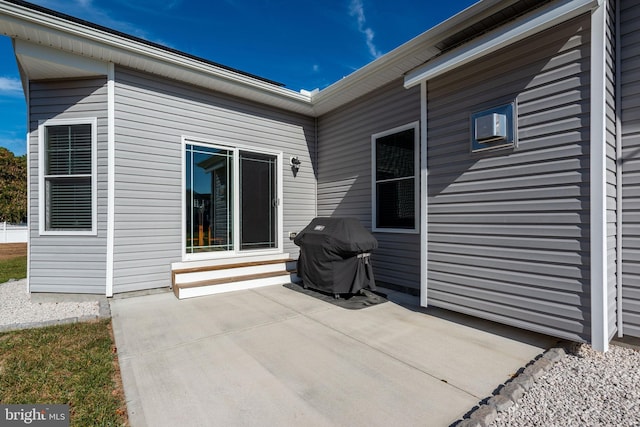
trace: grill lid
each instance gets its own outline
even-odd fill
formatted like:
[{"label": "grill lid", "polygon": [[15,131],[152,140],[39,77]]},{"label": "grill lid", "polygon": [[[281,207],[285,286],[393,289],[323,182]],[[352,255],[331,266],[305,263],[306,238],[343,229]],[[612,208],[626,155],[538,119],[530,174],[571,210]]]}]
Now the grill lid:
[{"label": "grill lid", "polygon": [[358,253],[367,252],[377,248],[378,246],[376,238],[365,228],[361,224],[356,218],[342,217],[316,217],[294,238],[294,243],[298,246],[313,245],[311,246],[321,245],[327,249],[337,252],[344,253]]}]

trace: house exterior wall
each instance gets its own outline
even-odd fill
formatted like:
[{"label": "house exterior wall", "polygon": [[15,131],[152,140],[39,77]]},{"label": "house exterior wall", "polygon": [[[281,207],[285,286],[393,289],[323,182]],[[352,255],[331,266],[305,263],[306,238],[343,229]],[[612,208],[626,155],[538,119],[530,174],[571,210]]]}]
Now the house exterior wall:
[{"label": "house exterior wall", "polygon": [[[428,304],[552,335],[579,341],[590,340],[589,204],[590,18],[583,15],[427,82],[428,228]],[[471,154],[470,149],[470,114],[514,101],[516,105],[518,148]]]},{"label": "house exterior wall", "polygon": [[[182,199],[185,193],[182,187],[182,137],[194,137],[229,145],[240,144],[283,152],[283,187],[284,199],[281,204],[284,214],[284,251],[297,258],[298,249],[288,238],[288,231],[300,231],[315,215],[315,124],[312,118],[279,111],[249,102],[127,69],[117,67],[115,82],[115,163],[114,292],[122,292],[170,285],[170,263],[182,261]],[[298,156],[303,164],[295,177],[288,165],[290,156]]]},{"label": "house exterior wall", "polygon": [[[398,80],[318,119],[319,172],[318,179],[318,216],[346,216],[358,218],[365,227],[371,230],[372,212],[371,190],[372,182],[371,135],[420,120],[420,97],[419,88],[404,90],[402,80]],[[372,263],[376,281],[400,287],[411,292],[418,292],[420,285],[420,247],[419,234],[411,234],[379,232],[375,234],[379,247],[372,254]]]},{"label": "house exterior wall", "polygon": [[623,282],[623,302],[622,306],[624,335],[640,337],[640,4],[632,0],[620,0],[621,56],[620,61],[621,87],[622,162],[623,232],[622,268]]},{"label": "house exterior wall", "polygon": [[[107,91],[106,78],[94,79],[29,82],[29,133],[30,206],[29,217],[30,231],[29,284],[31,292],[105,293],[106,283],[107,185]],[[39,174],[38,129],[39,121],[54,119],[79,119],[97,117],[97,236],[49,235],[40,235],[39,226]]]}]

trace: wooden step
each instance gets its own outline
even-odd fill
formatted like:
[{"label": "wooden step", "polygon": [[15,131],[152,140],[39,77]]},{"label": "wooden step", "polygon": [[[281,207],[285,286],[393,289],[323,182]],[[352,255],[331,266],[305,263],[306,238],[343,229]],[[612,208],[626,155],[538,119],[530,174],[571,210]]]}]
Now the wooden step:
[{"label": "wooden step", "polygon": [[296,262],[296,259],[286,258],[284,259],[280,259],[260,261],[240,262],[233,262],[228,264],[224,264],[207,266],[189,267],[172,270],[172,286],[175,286],[176,282],[175,279],[176,275],[183,274],[227,270],[231,269],[267,265]]},{"label": "wooden step", "polygon": [[282,253],[280,254],[245,255],[240,255],[233,257],[226,258],[224,257],[212,259],[194,260],[176,262],[171,264],[171,270],[179,270],[193,268],[233,265],[233,264],[253,262],[259,262],[282,261],[290,258],[289,253]]},{"label": "wooden step", "polygon": [[183,284],[175,285],[173,287],[174,294],[179,298],[180,290],[187,289],[199,288],[222,285],[232,283],[254,281],[281,276],[290,276],[297,274],[297,271],[293,270],[288,270],[286,271],[272,272],[230,277],[228,278],[208,280]]},{"label": "wooden step", "polygon": [[183,264],[172,271],[172,288],[176,297],[180,299],[264,286],[289,283],[298,280],[296,268],[296,260],[286,256],[276,259],[256,259],[244,261],[236,259],[225,262],[221,260],[214,260],[211,265],[206,265],[200,262],[196,266],[192,267]]}]

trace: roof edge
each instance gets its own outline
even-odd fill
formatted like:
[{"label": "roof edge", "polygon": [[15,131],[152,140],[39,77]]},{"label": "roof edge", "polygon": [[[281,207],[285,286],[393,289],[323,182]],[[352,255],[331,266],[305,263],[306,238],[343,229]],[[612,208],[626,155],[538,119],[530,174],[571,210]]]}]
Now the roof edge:
[{"label": "roof edge", "polygon": [[[340,107],[394,80],[404,78],[404,87],[410,87],[423,77],[435,57],[437,63],[459,52],[459,48],[443,54],[437,47],[438,43],[457,32],[462,27],[468,27],[506,7],[515,4],[520,0],[481,0],[470,6],[318,92],[294,91],[277,82],[152,42],[20,0],[0,0],[0,13],[21,24],[27,35],[4,34],[16,39],[28,39],[29,32],[42,31],[60,35],[66,39],[83,41],[89,47],[98,47],[108,54],[93,54],[92,58],[106,62],[122,63],[125,59],[141,59],[163,70],[183,70],[188,74],[184,81],[275,107],[316,117]],[[553,6],[577,2],[599,3],[603,0],[558,0]],[[204,79],[211,79],[211,84],[203,84]],[[65,47],[51,47],[66,52]]]},{"label": "roof edge", "polygon": [[512,22],[486,34],[477,39],[452,50],[433,60],[415,68],[405,75],[404,88],[410,88],[439,75],[517,42],[527,37],[545,30],[587,12],[597,6],[601,0],[563,0],[551,3],[525,15],[522,19]]},{"label": "roof edge", "polygon": [[181,56],[235,73],[281,87],[285,87],[284,83],[279,82],[269,79],[238,69],[200,57],[154,42],[107,27],[66,14],[41,6],[21,0],[3,0],[5,2],[51,16],[99,31],[123,38],[177,55]]},{"label": "roof edge", "polygon": [[[340,80],[323,89],[312,97],[312,103],[316,106],[321,105],[334,94],[343,91],[347,88],[359,84],[369,76],[376,73],[380,70],[392,66],[398,60],[406,57],[416,50],[425,49],[425,44],[433,50],[432,57],[436,56],[442,52],[434,46],[436,42],[455,32],[461,24],[469,25],[473,22],[477,21],[494,12],[518,1],[519,0],[480,0],[463,10],[378,58],[362,67]],[[399,74],[398,78],[403,77]]]},{"label": "roof edge", "polygon": [[[151,42],[75,18],[19,0],[1,0],[0,5],[0,17],[3,15],[15,21],[24,27],[25,31],[36,31],[35,29],[56,33],[64,37],[81,40],[87,43],[102,47],[108,51],[119,52],[131,58],[140,57],[164,67],[177,67],[195,75],[206,75],[212,78],[212,82],[226,82],[226,85],[234,86],[244,93],[243,97],[261,103],[308,115],[313,115],[310,93],[304,94],[287,88],[276,82],[248,73],[191,55]],[[5,32],[1,33],[14,39],[29,39],[15,34]],[[233,91],[216,88],[213,83],[211,88],[237,96]],[[118,62],[95,56],[94,59],[118,64]],[[67,51],[59,47],[52,47],[63,51]]]}]

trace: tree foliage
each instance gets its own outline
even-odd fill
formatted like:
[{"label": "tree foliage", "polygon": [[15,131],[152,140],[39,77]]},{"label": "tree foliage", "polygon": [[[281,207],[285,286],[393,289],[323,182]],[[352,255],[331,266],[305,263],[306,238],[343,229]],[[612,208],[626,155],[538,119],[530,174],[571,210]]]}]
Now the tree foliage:
[{"label": "tree foliage", "polygon": [[10,151],[4,147],[0,147],[0,222],[6,221],[12,223],[18,223],[26,221],[27,211],[27,166],[26,155],[20,156],[16,156]]}]

